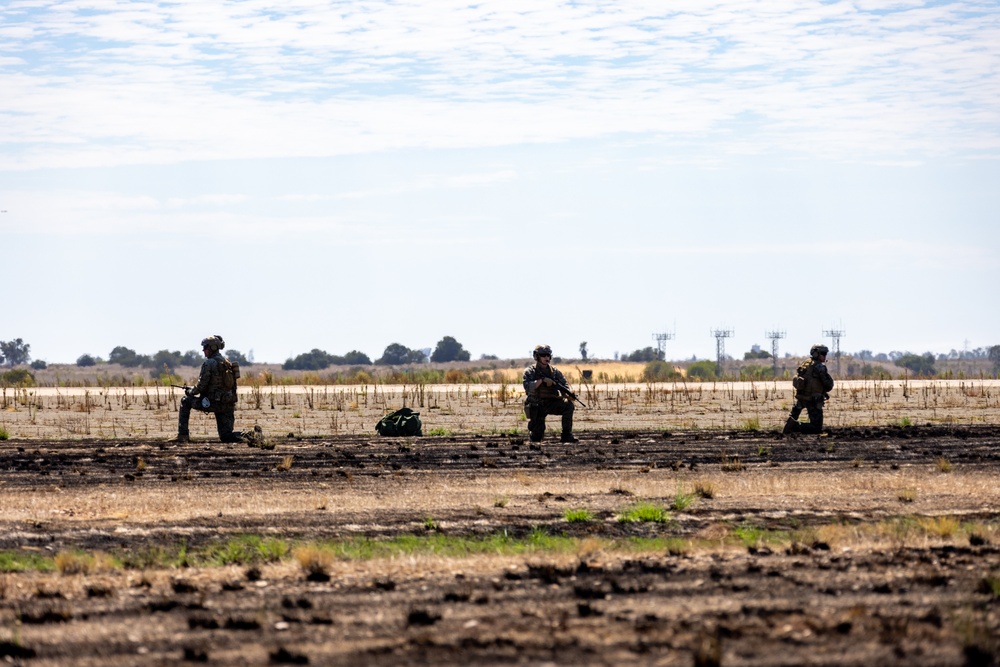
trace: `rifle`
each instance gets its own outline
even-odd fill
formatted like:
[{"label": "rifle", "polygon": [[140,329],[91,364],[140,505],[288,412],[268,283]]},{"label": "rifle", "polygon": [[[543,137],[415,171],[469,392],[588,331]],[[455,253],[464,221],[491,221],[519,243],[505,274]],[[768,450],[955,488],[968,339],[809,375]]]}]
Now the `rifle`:
[{"label": "rifle", "polygon": [[186,394],[188,390],[194,388],[190,386],[185,386],[173,384],[172,384],[168,386],[170,386],[175,388],[179,388],[183,390],[184,390]]},{"label": "rifle", "polygon": [[579,404],[585,408],[589,407],[584,403],[566,386],[559,383],[553,379],[553,383],[556,388],[565,395],[579,403]]}]

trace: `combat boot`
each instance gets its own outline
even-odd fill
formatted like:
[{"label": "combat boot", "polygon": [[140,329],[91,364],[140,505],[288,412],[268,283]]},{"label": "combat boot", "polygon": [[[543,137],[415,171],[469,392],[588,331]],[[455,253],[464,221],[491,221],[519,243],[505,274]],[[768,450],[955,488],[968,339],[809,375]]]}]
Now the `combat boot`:
[{"label": "combat boot", "polygon": [[578,439],[571,434],[563,434],[560,439],[562,443],[578,443],[580,439]]},{"label": "combat boot", "polygon": [[800,426],[798,421],[789,417],[786,421],[782,433],[785,434],[789,434],[796,433],[800,432]]},{"label": "combat boot", "polygon": [[178,444],[189,443],[191,442],[190,438],[188,434],[179,434],[174,437],[167,440],[168,443],[173,444]]}]

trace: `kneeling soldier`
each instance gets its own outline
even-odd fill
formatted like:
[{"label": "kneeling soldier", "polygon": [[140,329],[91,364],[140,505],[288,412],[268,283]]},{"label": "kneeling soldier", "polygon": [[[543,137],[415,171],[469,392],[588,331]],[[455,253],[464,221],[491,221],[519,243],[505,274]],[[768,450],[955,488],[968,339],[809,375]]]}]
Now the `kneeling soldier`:
[{"label": "kneeling soldier", "polygon": [[526,394],[524,410],[528,420],[528,426],[531,442],[540,442],[543,438],[545,430],[545,417],[550,414],[562,415],[562,427],[561,442],[578,443],[572,432],[574,404],[560,393],[556,386],[568,386],[562,373],[551,365],[552,351],[548,345],[539,345],[534,348],[533,357],[536,363],[526,369],[523,375],[523,384]]}]

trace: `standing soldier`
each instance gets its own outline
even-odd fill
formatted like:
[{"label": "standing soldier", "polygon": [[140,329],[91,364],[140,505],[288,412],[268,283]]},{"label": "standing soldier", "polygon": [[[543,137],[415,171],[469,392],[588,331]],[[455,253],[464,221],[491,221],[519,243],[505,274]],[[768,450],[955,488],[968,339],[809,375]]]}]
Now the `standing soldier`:
[{"label": "standing soldier", "polygon": [[[823,425],[823,408],[825,400],[829,398],[828,392],[834,388],[834,381],[828,371],[825,363],[829,349],[824,345],[814,345],[810,350],[810,359],[799,365],[796,376],[792,380],[796,401],[784,426],[783,433],[821,433]],[[798,419],[803,409],[806,409],[809,419],[808,424],[800,424]]]},{"label": "standing soldier", "polygon": [[221,336],[215,335],[203,339],[201,343],[205,360],[202,365],[198,382],[195,386],[185,388],[185,397],[181,400],[178,421],[178,435],[169,442],[184,443],[190,442],[189,429],[189,421],[191,410],[214,413],[220,442],[228,443],[246,441],[253,445],[263,435],[260,427],[256,426],[253,431],[245,433],[234,431],[235,418],[234,413],[237,397],[237,381],[240,376],[238,364],[229,361],[220,352],[226,345]]},{"label": "standing soldier", "polygon": [[524,409],[528,420],[528,426],[531,442],[540,442],[543,438],[545,430],[545,417],[550,414],[562,415],[561,442],[575,443],[579,440],[573,436],[572,427],[574,404],[560,393],[558,386],[568,386],[562,373],[551,365],[552,351],[548,345],[537,345],[533,351],[534,364],[525,369],[523,376],[523,384],[526,394]]}]

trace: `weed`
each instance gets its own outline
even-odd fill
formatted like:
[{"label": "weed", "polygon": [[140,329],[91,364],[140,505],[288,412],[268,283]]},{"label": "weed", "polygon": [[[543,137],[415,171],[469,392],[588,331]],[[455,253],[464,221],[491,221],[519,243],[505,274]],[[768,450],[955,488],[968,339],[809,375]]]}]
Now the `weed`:
[{"label": "weed", "polygon": [[670,519],[670,514],[663,508],[649,502],[641,501],[622,511],[618,518],[619,523],[647,522],[662,523],[668,523]]},{"label": "weed", "polygon": [[759,417],[752,417],[747,419],[743,422],[741,426],[742,430],[752,432],[759,432],[761,428],[760,420]]},{"label": "weed", "polygon": [[859,456],[852,460],[852,467],[856,468],[860,468],[864,461],[863,457]]},{"label": "weed", "polygon": [[9,439],[9,433],[4,427],[0,426],[0,441],[4,441]]},{"label": "weed", "polygon": [[596,518],[592,513],[585,509],[567,509],[564,514],[565,520],[570,523],[586,523],[594,520]]},{"label": "weed", "polygon": [[907,503],[911,503],[915,501],[917,497],[917,490],[912,487],[906,487],[897,491],[897,498],[900,502]]},{"label": "weed", "polygon": [[764,541],[765,531],[761,528],[748,524],[742,524],[734,530],[736,536],[746,547],[757,547]]},{"label": "weed", "polygon": [[500,496],[494,499],[493,506],[497,508],[502,508],[506,507],[509,502],[509,496]]},{"label": "weed", "polygon": [[918,519],[918,525],[929,535],[945,538],[949,538],[955,535],[959,530],[959,523],[954,517],[941,516],[936,517],[925,517]]},{"label": "weed", "polygon": [[424,528],[428,531],[432,531],[439,532],[441,529],[440,524],[434,520],[432,516],[427,516],[424,520]]},{"label": "weed", "polygon": [[103,552],[88,553],[83,551],[74,550],[58,552],[54,558],[55,569],[61,574],[68,575],[107,572],[118,568],[120,564],[107,554]]},{"label": "weed", "polygon": [[766,447],[760,444],[757,449],[757,456],[767,458],[765,457],[770,457],[772,453],[772,449],[770,447]]},{"label": "weed", "polygon": [[138,457],[136,460],[136,470],[139,472],[144,472],[147,466],[145,459],[142,457]]},{"label": "weed", "polygon": [[988,595],[995,599],[1000,599],[1000,576],[993,574],[984,577],[980,582],[977,591]]},{"label": "weed", "polygon": [[279,471],[286,471],[290,470],[293,464],[294,460],[294,456],[290,455],[287,455],[283,457],[282,461],[275,465],[275,469]]},{"label": "weed", "polygon": [[720,456],[720,462],[721,470],[725,472],[741,472],[746,468],[738,456],[729,457],[724,449]]},{"label": "weed", "polygon": [[705,481],[695,482],[694,491],[695,494],[704,499],[713,499],[716,493],[714,485],[710,482]]},{"label": "weed", "polygon": [[948,460],[943,457],[939,457],[936,461],[936,466],[939,472],[944,473],[948,473],[952,472],[953,468],[952,464]]},{"label": "weed", "polygon": [[903,417],[896,421],[896,426],[903,428],[911,427],[913,425],[912,420],[908,417]]},{"label": "weed", "polygon": [[675,494],[675,496],[671,504],[670,509],[676,511],[682,511],[691,506],[696,496],[696,493],[684,493],[679,487]]},{"label": "weed", "polygon": [[664,548],[667,553],[672,556],[683,556],[689,554],[691,545],[689,541],[681,538],[667,538]]},{"label": "weed", "polygon": [[334,554],[328,550],[316,545],[305,545],[295,549],[293,556],[307,576],[307,578],[313,579],[327,577],[334,561]]},{"label": "weed", "polygon": [[426,433],[427,436],[451,436],[452,432],[448,429],[443,427],[436,427],[432,429],[429,429]]},{"label": "weed", "polygon": [[32,571],[49,572],[55,568],[53,558],[33,553],[23,553],[15,551],[6,551],[0,551],[0,572],[13,572]]}]

